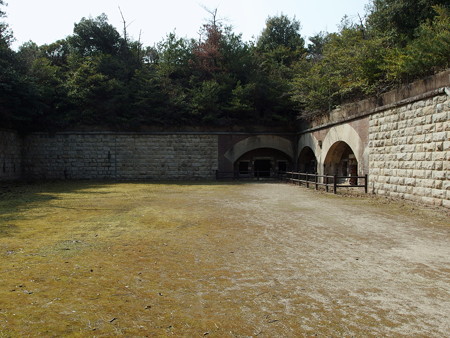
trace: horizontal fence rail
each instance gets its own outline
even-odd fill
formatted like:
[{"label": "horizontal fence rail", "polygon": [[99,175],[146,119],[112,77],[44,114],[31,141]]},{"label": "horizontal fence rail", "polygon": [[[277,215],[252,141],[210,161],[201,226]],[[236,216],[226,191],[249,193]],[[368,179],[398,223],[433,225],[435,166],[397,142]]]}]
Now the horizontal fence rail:
[{"label": "horizontal fence rail", "polygon": [[[327,175],[321,175],[309,173],[293,172],[286,172],[285,178],[287,182],[293,183],[298,185],[305,184],[308,189],[311,184],[318,190],[320,186],[324,186],[328,193],[331,187],[335,195],[337,192],[337,188],[342,187],[348,188],[349,187],[363,187],[366,193],[368,193],[368,175],[360,176],[349,176]],[[360,180],[364,180],[364,184],[358,184]],[[344,183],[339,181],[344,181]]]}]

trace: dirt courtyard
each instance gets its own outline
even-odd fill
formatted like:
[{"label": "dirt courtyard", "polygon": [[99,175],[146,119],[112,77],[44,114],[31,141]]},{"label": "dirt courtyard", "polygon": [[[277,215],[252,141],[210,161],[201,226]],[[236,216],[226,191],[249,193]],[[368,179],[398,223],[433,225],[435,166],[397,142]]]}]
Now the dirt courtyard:
[{"label": "dirt courtyard", "polygon": [[359,196],[350,197],[321,193],[281,183],[175,183],[169,184],[72,182],[9,186],[0,189],[0,337],[44,336],[48,337],[71,336],[161,336],[212,337],[383,336],[448,337],[450,330],[450,224],[448,212],[378,198]]}]

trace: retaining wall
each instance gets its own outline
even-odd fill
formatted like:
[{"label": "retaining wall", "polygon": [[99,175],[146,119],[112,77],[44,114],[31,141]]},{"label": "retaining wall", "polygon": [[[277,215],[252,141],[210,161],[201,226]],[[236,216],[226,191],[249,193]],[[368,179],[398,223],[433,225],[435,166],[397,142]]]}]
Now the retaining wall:
[{"label": "retaining wall", "polygon": [[213,135],[185,134],[135,134],[105,133],[58,133],[52,137],[47,134],[35,133],[26,137],[24,143],[23,171],[26,178],[39,179],[134,179],[183,180],[210,179],[214,178],[218,159],[217,148],[217,136]]},{"label": "retaining wall", "polygon": [[22,143],[21,139],[17,133],[12,131],[4,131],[0,130],[0,180],[15,180],[21,178],[21,166],[22,158],[21,149]]},{"label": "retaining wall", "polygon": [[51,135],[43,133],[34,133],[21,138],[16,132],[0,130],[0,180],[22,179],[153,179],[158,180],[215,179],[215,170],[230,171],[239,156],[258,147],[277,149],[294,158],[294,164],[304,146],[309,146],[314,152],[321,171],[329,151],[336,142],[344,142],[351,146],[358,162],[359,175],[369,173],[369,189],[376,194],[397,197],[450,208],[450,69],[434,76],[416,82],[385,94],[377,99],[370,99],[344,106],[327,116],[316,119],[303,126],[297,137],[289,133],[278,135],[266,133],[222,132],[165,132],[142,133],[70,132]]},{"label": "retaining wall", "polygon": [[434,205],[450,207],[450,98],[445,92],[436,96],[374,114],[370,116],[369,129],[369,176],[373,193],[412,200]]}]

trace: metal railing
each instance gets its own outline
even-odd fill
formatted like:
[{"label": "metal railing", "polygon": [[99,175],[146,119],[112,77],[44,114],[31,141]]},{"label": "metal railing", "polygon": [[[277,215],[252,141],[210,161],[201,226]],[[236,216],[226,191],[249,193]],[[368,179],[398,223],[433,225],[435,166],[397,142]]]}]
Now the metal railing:
[{"label": "metal railing", "polygon": [[[312,184],[317,191],[320,186],[324,186],[326,191],[329,192],[330,188],[333,190],[334,194],[336,194],[339,187],[343,187],[347,188],[352,187],[363,187],[366,194],[368,191],[368,175],[360,176],[349,176],[327,175],[321,175],[309,173],[293,172],[286,172],[286,181],[292,183],[300,185],[304,183],[308,189]],[[359,184],[360,179],[364,181],[364,184]]]}]

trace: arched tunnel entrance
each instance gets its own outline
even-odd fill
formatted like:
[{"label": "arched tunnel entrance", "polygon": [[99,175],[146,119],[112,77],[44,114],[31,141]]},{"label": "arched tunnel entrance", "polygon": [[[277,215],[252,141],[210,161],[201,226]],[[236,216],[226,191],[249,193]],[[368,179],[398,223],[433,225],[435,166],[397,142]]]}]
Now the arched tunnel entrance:
[{"label": "arched tunnel entrance", "polygon": [[239,177],[275,177],[292,169],[292,161],[288,155],[278,150],[270,148],[258,148],[250,151],[242,155],[234,164],[234,171],[238,173]]},{"label": "arched tunnel entrance", "polygon": [[[354,176],[358,176],[358,163],[354,153],[350,146],[346,142],[338,141],[331,146],[325,158],[324,165],[324,171],[325,175],[335,175],[343,177]],[[356,182],[352,182],[345,178],[340,178],[339,183],[349,182],[351,184],[356,184]],[[356,180],[355,178],[350,180]]]},{"label": "arched tunnel entrance", "polygon": [[315,155],[313,151],[310,147],[306,146],[305,146],[300,153],[298,160],[298,171],[304,173],[316,173],[317,171],[317,160]]}]

